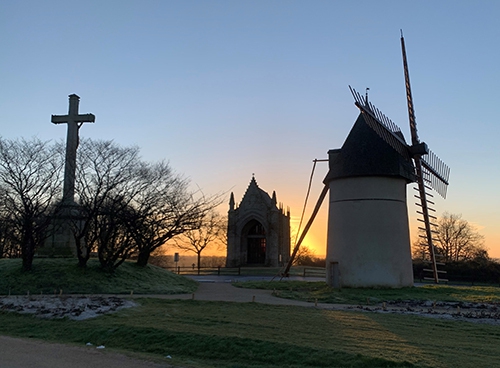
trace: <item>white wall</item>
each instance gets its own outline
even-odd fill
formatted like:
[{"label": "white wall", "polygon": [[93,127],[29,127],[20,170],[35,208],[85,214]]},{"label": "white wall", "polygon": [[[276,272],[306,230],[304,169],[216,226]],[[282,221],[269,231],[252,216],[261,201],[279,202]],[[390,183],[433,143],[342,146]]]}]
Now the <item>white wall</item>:
[{"label": "white wall", "polygon": [[[406,182],[403,178],[385,177],[353,177],[331,180],[330,185],[330,195],[328,229],[327,262],[327,282],[331,285],[337,287],[404,287],[413,285],[413,278],[406,198]],[[333,267],[332,262],[338,262]]]}]

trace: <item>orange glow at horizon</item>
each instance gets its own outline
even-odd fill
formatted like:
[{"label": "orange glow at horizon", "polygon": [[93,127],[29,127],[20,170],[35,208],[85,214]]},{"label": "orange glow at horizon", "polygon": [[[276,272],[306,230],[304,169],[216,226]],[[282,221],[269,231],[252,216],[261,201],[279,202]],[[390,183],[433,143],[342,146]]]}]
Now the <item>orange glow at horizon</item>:
[{"label": "orange glow at horizon", "polygon": [[[278,203],[282,203],[285,210],[289,207],[291,214],[290,224],[291,230],[291,253],[298,237],[297,232],[303,207],[308,182],[303,178],[303,193],[298,193],[288,186],[274,187],[266,182],[274,182],[273,177],[262,178],[256,177],[259,187],[270,194],[275,190],[278,198]],[[317,257],[325,257],[327,249],[328,207],[329,196],[327,194],[311,227],[302,244],[312,250]],[[480,218],[475,221],[470,221],[481,234],[485,236],[485,244],[490,257],[500,259],[500,232],[495,228],[480,225],[484,218]],[[327,169],[325,164],[317,169],[300,229],[301,234],[309,219],[323,187],[322,179]],[[418,227],[423,225],[416,219],[420,217],[416,212],[417,208],[413,203],[413,188],[409,184],[407,197],[410,237],[411,244],[417,239]],[[449,208],[446,200],[439,198],[434,198],[438,217]],[[203,255],[223,256],[227,250],[210,249],[205,250]],[[242,199],[247,186],[242,184],[239,192],[233,192],[238,203]],[[227,214],[228,208],[227,202],[218,207],[221,214]],[[469,217],[464,215],[464,219],[469,221]],[[456,213],[452,208],[450,212]]]}]

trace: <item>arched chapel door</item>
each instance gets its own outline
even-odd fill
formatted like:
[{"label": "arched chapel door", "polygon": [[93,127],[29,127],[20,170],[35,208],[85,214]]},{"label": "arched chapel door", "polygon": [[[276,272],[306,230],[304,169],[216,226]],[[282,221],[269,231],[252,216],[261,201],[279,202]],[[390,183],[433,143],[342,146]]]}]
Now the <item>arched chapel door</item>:
[{"label": "arched chapel door", "polygon": [[261,223],[253,219],[249,224],[250,228],[247,234],[247,264],[264,264],[266,259],[266,235],[265,230]]}]

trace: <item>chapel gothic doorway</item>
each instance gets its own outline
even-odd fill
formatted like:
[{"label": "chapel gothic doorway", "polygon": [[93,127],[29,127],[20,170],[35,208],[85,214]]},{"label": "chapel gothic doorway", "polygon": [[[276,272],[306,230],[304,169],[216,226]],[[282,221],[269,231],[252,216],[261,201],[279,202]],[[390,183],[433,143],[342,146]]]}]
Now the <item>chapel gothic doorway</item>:
[{"label": "chapel gothic doorway", "polygon": [[264,264],[266,260],[266,235],[265,230],[261,223],[255,220],[254,220],[249,223],[249,230],[247,236],[247,264]]}]

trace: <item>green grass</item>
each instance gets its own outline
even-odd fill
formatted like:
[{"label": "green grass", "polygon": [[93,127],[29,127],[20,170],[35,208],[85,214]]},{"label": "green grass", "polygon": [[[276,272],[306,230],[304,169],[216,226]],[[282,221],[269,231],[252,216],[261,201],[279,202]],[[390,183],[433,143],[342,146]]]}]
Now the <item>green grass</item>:
[{"label": "green grass", "polygon": [[60,293],[60,289],[65,294],[128,294],[132,291],[137,294],[165,294],[190,293],[197,289],[197,283],[192,280],[177,275],[158,267],[150,265],[144,268],[138,267],[134,262],[126,262],[116,269],[114,273],[110,273],[100,270],[98,260],[90,260],[86,269],[77,268],[77,259],[35,259],[32,271],[28,272],[21,271],[21,259],[0,259],[0,295],[15,294],[49,294]]},{"label": "green grass", "polygon": [[[87,342],[105,345],[107,349],[114,349],[147,355],[176,366],[191,367],[251,368],[258,367],[454,367],[460,368],[497,366],[500,352],[500,330],[495,326],[410,316],[334,311],[288,306],[272,306],[255,303],[235,303],[148,299],[138,299],[141,306],[85,321],[56,320],[44,320],[29,316],[12,313],[0,312],[0,334],[79,344],[83,346]],[[173,359],[165,359],[165,355],[171,355]]]},{"label": "green grass", "polygon": [[441,301],[472,302],[500,302],[500,288],[496,287],[474,286],[476,287],[464,286],[455,286],[427,285],[416,287],[396,289],[380,288],[352,288],[334,289],[330,287],[324,282],[278,281],[253,281],[233,283],[235,286],[247,288],[275,290],[277,296],[285,298],[312,302],[316,300],[319,302],[341,304],[361,304],[363,305],[388,301],[423,300]]},{"label": "green grass", "polygon": [[[140,298],[138,307],[84,321],[42,319],[32,316],[0,311],[0,334],[82,345],[88,342],[113,350],[146,356],[174,366],[191,367],[248,368],[281,367],[299,368],[318,367],[444,367],[470,368],[497,366],[500,353],[500,326],[420,317],[418,316],[336,311],[288,306],[274,306],[252,303],[205,302],[194,300],[168,300]],[[7,294],[9,289],[12,294],[51,294],[62,289],[64,293],[125,293],[162,293],[191,292],[196,289],[196,283],[156,267],[139,268],[133,263],[125,263],[112,274],[101,271],[96,262],[91,262],[86,270],[78,269],[75,259],[36,259],[32,272],[22,273],[20,260],[0,260],[0,294]],[[363,304],[391,300],[417,299],[451,301],[500,301],[500,289],[489,287],[467,287],[429,286],[399,289],[351,289],[333,290],[323,282],[287,282],[246,282],[237,286],[275,289],[282,296],[304,300],[337,303]],[[169,354],[173,359],[164,359]]]}]

